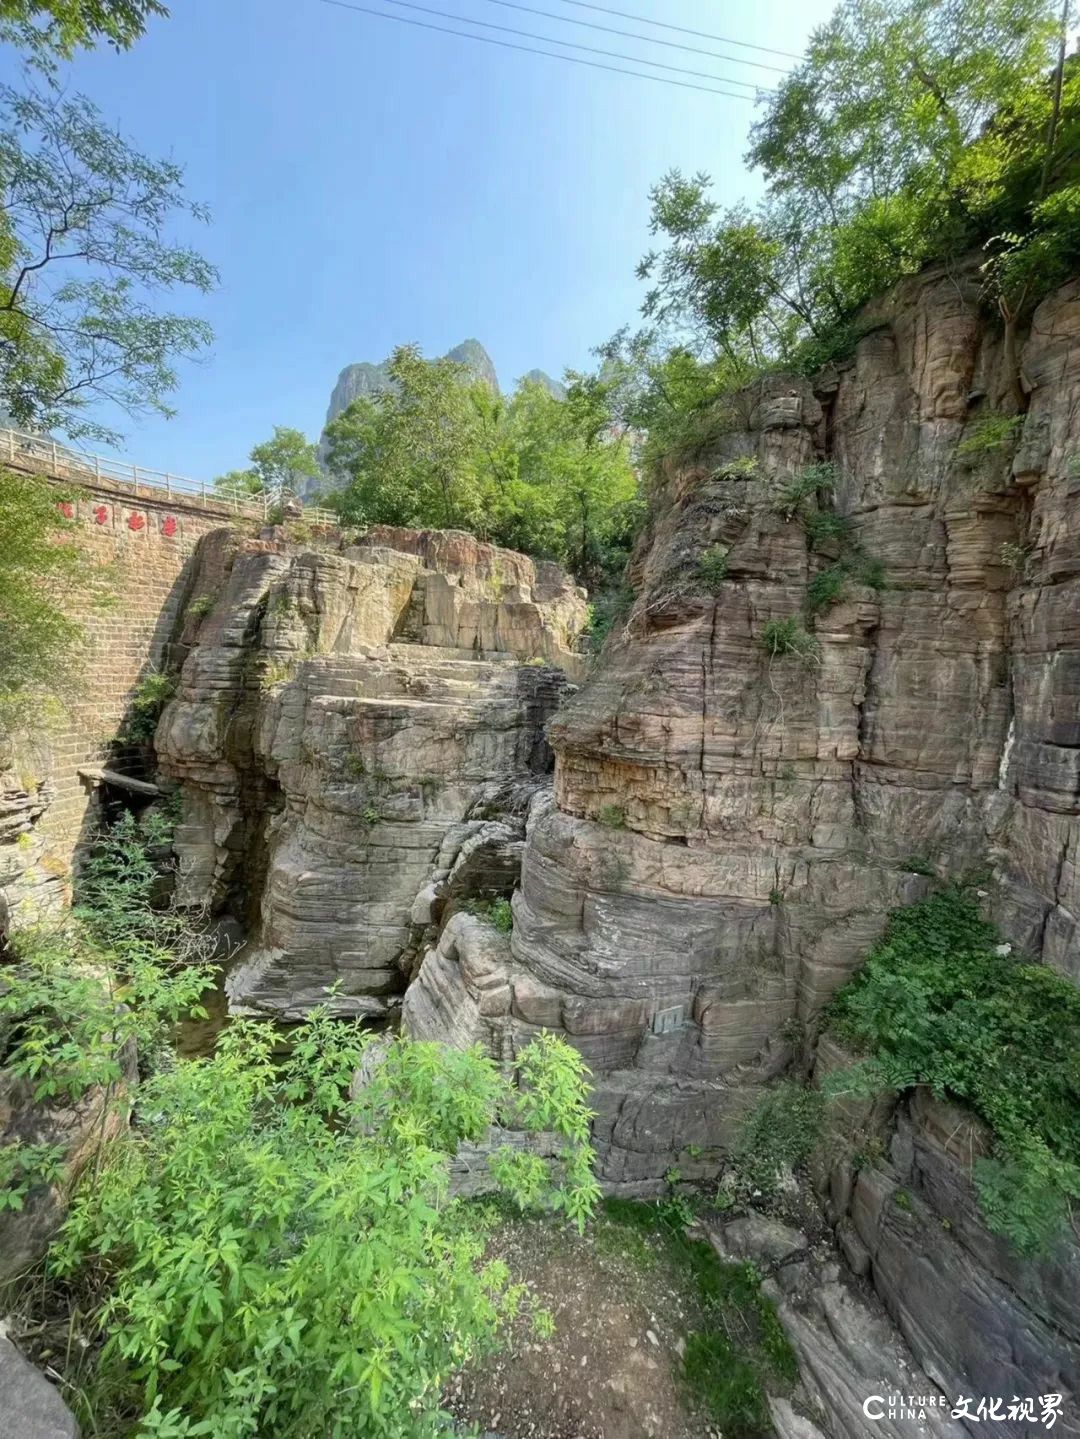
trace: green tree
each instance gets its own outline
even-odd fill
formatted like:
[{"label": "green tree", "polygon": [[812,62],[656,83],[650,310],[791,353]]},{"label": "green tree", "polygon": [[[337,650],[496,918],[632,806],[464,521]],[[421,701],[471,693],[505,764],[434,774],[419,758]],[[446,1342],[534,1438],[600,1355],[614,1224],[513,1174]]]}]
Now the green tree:
[{"label": "green tree", "polygon": [[142,33],[150,16],[165,16],[168,12],[158,0],[0,0],[0,40],[18,47],[38,63],[48,68],[57,59],[69,59],[76,50],[104,40],[118,49],[127,49]]},{"label": "green tree", "polygon": [[426,362],[415,345],[397,347],[387,364],[391,387],[374,395],[360,397],[327,427],[328,469],[345,484],[336,501],[344,517],[354,523],[420,525],[474,528],[481,519],[482,508],[475,476],[481,432],[481,412],[473,398],[474,385],[463,367],[445,358]]},{"label": "green tree", "polygon": [[113,442],[119,437],[115,428],[88,414],[86,406],[104,402],[128,414],[149,410],[171,414],[166,397],[176,384],[175,358],[194,355],[210,341],[210,329],[202,318],[155,311],[150,298],[180,287],[206,293],[217,279],[215,269],[193,249],[164,239],[169,222],[177,216],[204,219],[205,211],[184,196],[181,169],[171,161],[155,161],[140,154],[104,122],[89,100],[19,95],[6,87],[0,94],[0,181],[3,185],[0,230],[0,401],[18,424]]},{"label": "green tree", "polygon": [[564,563],[588,583],[623,562],[638,514],[637,490],[628,437],[615,427],[608,383],[599,376],[572,375],[565,399],[535,380],[524,380],[510,397],[498,396],[449,361],[426,362],[413,347],[396,350],[390,364],[392,389],[358,399],[328,427],[329,467],[344,486],[332,500],[351,522],[463,527],[490,541]]},{"label": "green tree", "polygon": [[89,603],[103,598],[103,574],[76,543],[76,525],[64,515],[59,507],[70,502],[64,493],[40,477],[8,471],[0,475],[0,535],[4,536],[0,561],[0,705],[0,727],[10,729],[27,725],[35,718],[43,696],[66,693],[77,677],[77,658],[83,631],[76,614]]},{"label": "green tree", "polygon": [[214,486],[227,495],[238,498],[265,493],[280,499],[300,492],[307,480],[319,478],[320,472],[316,447],[296,428],[275,426],[272,438],[254,446],[248,455],[252,463],[249,469],[231,471],[216,478]]},{"label": "green tree", "polygon": [[[1071,182],[1068,166],[1080,98],[1059,59],[1062,21],[1056,0],[899,0],[846,0],[831,21],[813,34],[805,60],[784,80],[752,134],[748,160],[764,172],[767,199],[755,215],[741,206],[721,213],[708,196],[709,178],[671,172],[652,192],[652,228],[667,244],[644,258],[639,273],[652,282],[644,304],[649,318],[680,328],[684,343],[698,358],[718,356],[750,370],[777,360],[815,366],[849,344],[857,311],[868,299],[930,259],[984,243],[1003,228],[1001,278],[1012,266],[1014,302],[1002,306],[1006,318],[1037,295],[1015,271],[1040,269],[1052,231],[1059,275],[1063,256],[1072,256],[1080,222],[1080,204],[1048,193]],[[1030,260],[1020,261],[1012,232],[1032,225],[1041,237]]]}]

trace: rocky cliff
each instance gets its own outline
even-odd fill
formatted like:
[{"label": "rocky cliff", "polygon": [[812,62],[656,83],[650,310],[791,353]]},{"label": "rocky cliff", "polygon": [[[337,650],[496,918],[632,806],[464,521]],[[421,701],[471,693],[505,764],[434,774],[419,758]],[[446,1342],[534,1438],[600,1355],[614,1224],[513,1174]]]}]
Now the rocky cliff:
[{"label": "rocky cliff", "polygon": [[233,1007],[295,1018],[334,990],[336,1011],[380,1016],[394,1008],[405,982],[412,939],[430,920],[437,889],[487,840],[473,895],[510,890],[516,866],[498,883],[502,850],[522,827],[520,785],[528,792],[551,767],[543,727],[581,663],[571,646],[584,621],[584,600],[561,570],[456,534],[384,529],[370,530],[356,546],[335,541],[297,549],[278,533],[254,542],[222,530],[203,545],[195,588],[207,601],[195,606],[178,693],[161,718],[156,741],[162,770],[183,785],[183,820],[177,834],[179,902],[231,914],[250,936],[229,982]]},{"label": "rocky cliff", "polygon": [[[994,876],[986,897],[1007,936],[1030,954],[1078,978],[1080,743],[1080,281],[1067,285],[1041,304],[1020,352],[1027,411],[1013,420],[996,407],[1011,388],[1000,333],[981,308],[976,275],[938,270],[914,278],[869,314],[853,359],[813,382],[770,375],[734,401],[711,444],[691,462],[670,466],[631,572],[637,599],[594,674],[548,727],[556,758],[554,793],[533,801],[510,942],[497,945],[457,921],[428,954],[405,1002],[405,1026],[416,1034],[481,1040],[502,1054],[544,1027],[561,1033],[584,1053],[596,1076],[597,1138],[604,1181],[625,1193],[654,1193],[671,1164],[688,1177],[713,1174],[742,1117],[812,1039],[818,1012],[863,960],[891,908],[923,894],[928,869],[952,875],[986,863]],[[878,1171],[832,1175],[828,1209],[856,1271],[868,1274],[923,1371],[949,1392],[1075,1392],[1080,1388],[1075,1251],[1024,1266],[987,1233],[976,1215],[970,1175],[974,1139],[932,1106],[909,1106],[881,1122],[888,1160]],[[789,500],[793,481],[820,462],[834,465],[838,522],[810,532]],[[859,1412],[833,1418],[833,1432],[865,1433]],[[905,1210],[885,1202],[899,1188],[912,1199]]]}]

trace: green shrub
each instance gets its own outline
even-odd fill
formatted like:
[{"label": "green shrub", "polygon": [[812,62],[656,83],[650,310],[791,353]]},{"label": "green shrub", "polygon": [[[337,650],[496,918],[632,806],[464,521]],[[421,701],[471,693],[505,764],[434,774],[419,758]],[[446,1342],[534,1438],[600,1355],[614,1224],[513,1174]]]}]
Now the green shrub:
[{"label": "green shrub", "polygon": [[468,912],[489,922],[500,934],[509,935],[513,928],[513,913],[510,899],[498,898],[491,900],[470,901],[465,907]]},{"label": "green shrub", "polygon": [[[13,729],[31,728],[39,722],[44,701],[68,698],[80,690],[79,656],[83,648],[84,625],[80,622],[88,610],[106,606],[108,569],[91,558],[81,543],[74,509],[79,494],[56,487],[43,477],[0,469],[0,533],[3,537],[0,579],[0,724]],[[67,519],[61,507],[73,516]]]},{"label": "green shrub", "polygon": [[140,680],[130,700],[124,728],[125,736],[134,743],[151,743],[164,705],[175,695],[176,683],[174,677],[152,670]]},{"label": "green shrub", "polygon": [[995,1156],[976,1162],[975,1181],[987,1225],[1025,1254],[1044,1252],[1061,1229],[1071,1204],[1080,1196],[1080,991],[1065,977],[1046,967],[1023,962],[1009,953],[995,927],[981,918],[976,899],[961,886],[951,886],[919,903],[893,912],[885,934],[858,975],[833,1001],[830,1022],[843,1040],[870,1057],[833,1083],[866,1091],[928,1085],[936,1096],[964,1100],[994,1133]]},{"label": "green shrub", "polygon": [[271,691],[280,684],[288,682],[292,676],[294,668],[293,662],[281,660],[267,660],[264,665],[259,676],[259,688],[265,692]]},{"label": "green shrub", "polygon": [[599,809],[597,816],[598,822],[607,827],[617,829],[623,829],[626,825],[626,813],[622,807],[614,804],[606,804]]},{"label": "green shrub", "polygon": [[722,480],[747,480],[755,478],[760,474],[760,466],[756,457],[750,456],[741,456],[736,458],[722,462],[713,471],[712,478]]},{"label": "green shrub", "polygon": [[816,663],[820,657],[820,646],[817,640],[807,632],[794,616],[784,619],[769,620],[763,628],[760,639],[761,646],[770,657],[793,655],[810,664]]},{"label": "green shrub", "polygon": [[202,619],[213,610],[215,603],[215,597],[210,594],[203,594],[195,598],[187,608],[186,612],[187,617],[196,621]]},{"label": "green shrub", "polygon": [[879,558],[860,555],[856,569],[857,578],[865,585],[879,591],[886,588],[887,576],[884,564]]},{"label": "green shrub", "polygon": [[718,544],[706,550],[699,559],[697,569],[697,578],[701,586],[708,592],[716,592],[728,576],[728,547]]},{"label": "green shrub", "polygon": [[985,416],[971,425],[957,447],[956,456],[967,457],[997,451],[1010,444],[1017,435],[1023,423],[1023,415],[1010,416],[998,413],[994,413]]},{"label": "green shrub", "polygon": [[612,629],[623,622],[631,611],[635,598],[633,589],[624,582],[612,589],[602,592],[588,605],[586,624],[582,633],[590,653],[599,653]]},{"label": "green shrub", "polygon": [[824,503],[830,500],[834,491],[838,475],[837,466],[831,462],[822,462],[805,466],[800,472],[781,488],[774,501],[774,509],[788,520],[800,513],[808,500]]},{"label": "green shrub", "polygon": [[808,1089],[793,1082],[783,1082],[766,1091],[761,1101],[744,1121],[731,1155],[731,1180],[739,1198],[774,1194],[786,1174],[804,1162],[822,1139],[826,1099],[820,1090]]},{"label": "green shrub", "polygon": [[136,1132],[120,1142],[94,1188],[80,1189],[51,1263],[70,1283],[91,1280],[96,1322],[106,1340],[90,1388],[123,1394],[143,1433],[210,1434],[297,1439],[333,1433],[407,1439],[439,1433],[441,1390],[451,1370],[496,1346],[502,1324],[528,1300],[501,1261],[484,1262],[484,1238],[461,1203],[447,1202],[448,1160],[460,1142],[480,1140],[495,1120],[562,1137],[558,1165],[514,1164],[500,1151],[491,1168],[520,1205],[542,1202],[581,1227],[597,1202],[582,1063],[575,1051],[550,1035],[539,1035],[520,1055],[511,1077],[480,1053],[402,1039],[392,1044],[354,1100],[347,1089],[368,1042],[357,1024],[337,1022],[318,1009],[294,1032],[288,1059],[274,1062],[275,1032],[270,1024],[237,1019],[224,1033],[212,1058],[180,1061],[142,1087]]},{"label": "green shrub", "polygon": [[1032,558],[1032,554],[1029,548],[1013,542],[1004,542],[999,550],[1001,563],[1020,579],[1026,580],[1029,576]]},{"label": "green shrub", "polygon": [[841,564],[836,564],[817,574],[810,583],[807,589],[806,605],[809,613],[815,614],[827,609],[843,600],[847,595],[848,575],[846,567]]},{"label": "green shrub", "polygon": [[[10,938],[11,959],[0,978],[0,1066],[5,1074],[31,1083],[34,1103],[76,1102],[92,1089],[103,1090],[106,1103],[123,1104],[125,1059],[134,1045],[144,1069],[163,1051],[168,1033],[180,1017],[206,1017],[199,998],[213,983],[213,969],[204,962],[209,943],[175,911],[155,909],[153,899],[162,873],[152,854],[168,836],[166,822],[157,816],[141,823],[128,814],[95,838],[77,884],[75,909],[60,923],[16,930]],[[15,1143],[0,1149],[0,1208],[19,1208],[27,1189],[56,1177],[60,1154],[55,1146]]]}]

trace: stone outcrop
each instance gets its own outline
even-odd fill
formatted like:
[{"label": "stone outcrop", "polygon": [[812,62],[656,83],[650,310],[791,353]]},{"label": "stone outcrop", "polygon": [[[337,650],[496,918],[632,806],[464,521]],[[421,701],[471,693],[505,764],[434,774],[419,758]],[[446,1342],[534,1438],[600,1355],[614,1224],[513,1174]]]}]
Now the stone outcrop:
[{"label": "stone outcrop", "polygon": [[[1074,926],[1080,895],[1075,856],[1080,525],[1075,520],[1076,375],[1080,366],[1080,282],[1062,289],[1039,308],[1022,359],[1031,402],[1012,442],[985,444],[983,422],[1006,387],[999,335],[981,313],[974,281],[930,270],[871,315],[852,362],[815,383],[773,375],[733,401],[699,460],[670,468],[631,572],[637,599],[594,674],[548,728],[556,759],[554,800],[534,805],[514,913],[506,1027],[515,1045],[541,1025],[564,1032],[583,1052],[597,1075],[598,1137],[605,1179],[628,1190],[648,1191],[673,1161],[693,1173],[687,1149],[720,1151],[761,1086],[789,1064],[794,1041],[863,959],[891,907],[921,896],[927,864],[952,873],[989,859],[997,872],[995,914],[1015,942],[1070,973],[1080,964]],[[836,464],[836,505],[864,562],[853,567],[840,601],[805,619],[807,584],[841,555],[833,539],[813,547],[782,491],[807,465],[827,459]],[[763,640],[770,622],[790,619],[811,630],[809,654],[769,654]],[[726,579],[710,586],[701,577],[700,558],[720,545],[726,556]],[[861,582],[880,566],[884,588]]]},{"label": "stone outcrop", "polygon": [[0,1418],[3,1424],[3,1432],[15,1439],[80,1439],[80,1427],[58,1392],[38,1370],[26,1360],[6,1337],[0,1336]]},{"label": "stone outcrop", "polygon": [[800,1380],[793,1401],[769,1395],[769,1405],[778,1439],[819,1439],[823,1432],[835,1439],[862,1439],[870,1432],[894,1439],[964,1439],[965,1429],[951,1417],[952,1403],[936,1382],[918,1366],[878,1300],[847,1278],[828,1245],[811,1245],[804,1235],[774,1220],[752,1215],[708,1230],[707,1237],[724,1260],[754,1263],[799,1360]]},{"label": "stone outcrop", "polygon": [[[1020,353],[1028,409],[1004,426],[999,408],[1011,387],[999,331],[981,309],[975,273],[927,270],[870,312],[852,360],[814,381],[772,375],[734,399],[696,459],[668,467],[630,573],[636,596],[594,673],[548,727],[556,758],[554,794],[533,801],[509,944],[455,922],[429,951],[405,1005],[408,1031],[484,1042],[494,1054],[512,1053],[542,1027],[561,1033],[592,1067],[600,1171],[609,1190],[655,1194],[673,1163],[686,1178],[711,1175],[764,1087],[812,1045],[821,1009],[861,963],[893,907],[923,896],[928,868],[943,876],[988,867],[988,903],[1010,941],[1033,957],[1078,978],[1080,747],[1080,280],[1064,286],[1040,305]],[[1041,1267],[1019,1261],[985,1230],[974,1203],[969,1159],[940,1116],[913,1104],[883,1118],[888,1163],[859,1175],[834,1176],[830,1216],[848,1264],[869,1279],[919,1367],[946,1392],[1064,1394],[1066,1412],[1077,1389],[1076,1255],[1069,1249]],[[850,533],[812,541],[784,492],[809,464],[835,465],[834,506]],[[817,1295],[816,1340],[793,1308],[789,1331],[806,1360],[825,1332],[859,1337],[844,1295]],[[814,578],[846,558],[848,571],[837,599],[812,613],[805,602]],[[795,644],[769,647],[770,624],[788,621]],[[727,570],[720,581],[701,561],[720,552]],[[833,1432],[865,1432],[850,1415]]]},{"label": "stone outcrop", "polygon": [[492,865],[511,888],[516,868],[492,853],[497,839],[521,849],[521,824],[493,834],[492,796],[551,769],[543,728],[582,662],[571,646],[584,621],[584,600],[562,571],[460,534],[378,528],[355,544],[291,550],[279,536],[250,542],[224,533],[207,542],[200,560],[221,578],[214,608],[198,622],[176,697],[163,715],[156,740],[162,770],[183,785],[184,814],[177,836],[179,902],[234,910],[251,924],[250,940],[228,982],[232,1007],[297,1019],[336,986],[333,1007],[343,1013],[383,1016],[399,1003],[414,931],[424,931],[437,890],[472,856],[476,893],[492,892]]}]

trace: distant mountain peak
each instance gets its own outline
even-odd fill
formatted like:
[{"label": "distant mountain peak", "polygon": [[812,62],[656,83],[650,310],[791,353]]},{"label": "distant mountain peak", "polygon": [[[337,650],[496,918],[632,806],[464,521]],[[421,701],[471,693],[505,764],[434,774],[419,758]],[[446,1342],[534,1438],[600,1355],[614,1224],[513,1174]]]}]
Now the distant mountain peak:
[{"label": "distant mountain peak", "polygon": [[[359,397],[379,393],[391,386],[387,359],[379,363],[361,362],[348,365],[341,370],[331,395],[325,422],[326,426]],[[449,351],[445,358],[463,366],[475,379],[487,384],[497,393],[499,389],[497,374],[493,362],[483,345],[474,338],[468,338]]]}]

